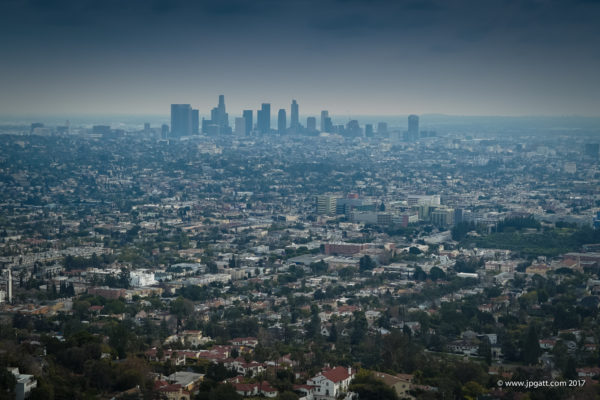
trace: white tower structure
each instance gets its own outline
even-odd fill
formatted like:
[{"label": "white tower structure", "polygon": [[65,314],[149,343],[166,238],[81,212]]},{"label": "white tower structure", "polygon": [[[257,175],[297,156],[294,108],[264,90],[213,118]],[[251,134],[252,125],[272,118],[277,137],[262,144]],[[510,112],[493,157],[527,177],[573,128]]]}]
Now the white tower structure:
[{"label": "white tower structure", "polygon": [[12,303],[12,272],[10,268],[9,267],[8,271],[7,294],[8,298],[8,303]]}]

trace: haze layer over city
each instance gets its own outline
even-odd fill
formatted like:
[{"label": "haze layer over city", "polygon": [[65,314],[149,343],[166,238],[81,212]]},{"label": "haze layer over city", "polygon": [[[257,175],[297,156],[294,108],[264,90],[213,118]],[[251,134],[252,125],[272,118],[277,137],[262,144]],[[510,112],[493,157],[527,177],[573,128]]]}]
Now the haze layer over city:
[{"label": "haze layer over city", "polygon": [[600,103],[599,2],[590,1],[396,1],[331,0],[253,1],[29,1],[11,0],[0,3],[0,288],[0,399],[346,400],[445,399],[591,399],[600,398]]}]

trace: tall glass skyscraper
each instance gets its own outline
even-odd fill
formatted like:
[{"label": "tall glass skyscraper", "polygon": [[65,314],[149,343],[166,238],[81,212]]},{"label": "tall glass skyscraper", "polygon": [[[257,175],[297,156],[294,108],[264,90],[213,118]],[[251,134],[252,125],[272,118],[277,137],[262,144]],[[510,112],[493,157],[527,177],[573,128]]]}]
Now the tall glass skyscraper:
[{"label": "tall glass skyscraper", "polygon": [[190,104],[171,104],[171,136],[174,137],[190,136],[192,133],[192,110]]},{"label": "tall glass skyscraper", "polygon": [[246,135],[250,135],[252,133],[253,127],[253,111],[251,110],[244,110],[243,113],[243,117],[245,121],[246,129],[245,128]]},{"label": "tall glass skyscraper", "polygon": [[419,134],[419,117],[416,115],[409,115],[408,120],[408,140],[413,142],[418,140]]},{"label": "tall glass skyscraper", "polygon": [[285,134],[287,126],[286,116],[286,112],[285,109],[280,109],[278,112],[278,133],[281,134]]},{"label": "tall glass skyscraper", "polygon": [[261,109],[257,114],[257,128],[260,133],[265,134],[270,132],[271,115],[270,108],[270,103],[263,103]]},{"label": "tall glass skyscraper", "polygon": [[298,130],[299,124],[299,108],[298,104],[296,100],[292,100],[291,108],[290,125],[292,132],[296,132]]},{"label": "tall glass skyscraper", "polygon": [[322,132],[327,132],[327,124],[326,119],[329,118],[329,114],[327,110],[323,110],[322,112],[321,110],[320,128]]}]

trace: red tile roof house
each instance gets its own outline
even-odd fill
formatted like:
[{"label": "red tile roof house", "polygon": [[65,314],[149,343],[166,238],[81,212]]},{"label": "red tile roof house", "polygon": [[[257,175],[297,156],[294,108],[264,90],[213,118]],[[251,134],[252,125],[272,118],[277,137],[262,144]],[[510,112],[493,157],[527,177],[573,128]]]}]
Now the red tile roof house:
[{"label": "red tile roof house", "polygon": [[254,383],[234,383],[234,386],[237,393],[243,396],[255,396],[262,395],[269,398],[273,398],[278,395],[278,391],[274,388],[266,381]]},{"label": "red tile roof house", "polygon": [[258,342],[257,338],[251,337],[248,337],[244,338],[235,338],[229,341],[232,345],[252,347],[253,348],[257,346]]},{"label": "red tile roof house", "polygon": [[578,368],[577,371],[579,377],[583,378],[587,377],[592,378],[590,377],[600,376],[600,368],[598,367],[587,367],[585,368]]},{"label": "red tile roof house", "polygon": [[539,343],[541,349],[553,349],[556,343],[556,340],[552,339],[541,339],[540,338]]},{"label": "red tile roof house", "polygon": [[166,398],[170,400],[190,400],[190,393],[182,388],[182,386],[178,384],[169,384],[168,382],[160,380],[154,381],[154,389]]},{"label": "red tile roof house", "polygon": [[184,351],[180,351],[168,349],[163,350],[162,358],[158,357],[158,348],[153,348],[146,351],[145,354],[149,361],[161,362],[165,362],[168,360],[172,360],[173,363],[178,366],[181,365],[185,365],[186,361],[186,355]]},{"label": "red tile roof house", "polygon": [[303,393],[306,396],[312,396],[312,394],[317,387],[316,386],[306,385],[295,384],[294,386],[293,384],[293,390],[299,392]]},{"label": "red tile roof house", "polygon": [[250,373],[253,377],[265,371],[265,366],[264,364],[253,361],[246,363],[244,359],[240,357],[237,359],[229,359],[225,360],[224,365],[225,367],[233,370],[239,374],[246,375]]},{"label": "red tile roof house", "polygon": [[324,400],[335,399],[340,394],[346,392],[351,381],[354,377],[355,373],[351,368],[348,368],[339,366],[332,369],[325,369],[317,375],[307,381],[307,385],[316,386],[313,392],[315,400]]}]

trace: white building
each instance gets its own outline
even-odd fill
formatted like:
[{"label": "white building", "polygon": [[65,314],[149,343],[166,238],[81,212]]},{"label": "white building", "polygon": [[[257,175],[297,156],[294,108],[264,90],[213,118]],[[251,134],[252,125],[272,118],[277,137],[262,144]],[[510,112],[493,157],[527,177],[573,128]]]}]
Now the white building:
[{"label": "white building", "polygon": [[307,381],[307,385],[314,386],[313,393],[315,400],[328,400],[337,398],[342,393],[346,392],[350,383],[356,373],[349,367],[348,368],[339,366],[335,368],[323,371]]},{"label": "white building", "polygon": [[150,286],[156,283],[154,272],[150,272],[145,270],[130,271],[130,285],[134,287],[143,287]]},{"label": "white building", "polygon": [[13,374],[17,382],[15,388],[16,400],[22,400],[26,398],[30,394],[31,390],[37,387],[37,381],[35,380],[33,375],[24,374],[20,374],[18,368],[8,367],[7,369]]},{"label": "white building", "polygon": [[441,202],[440,195],[408,195],[407,200],[409,206],[416,205],[424,205],[439,206]]}]

